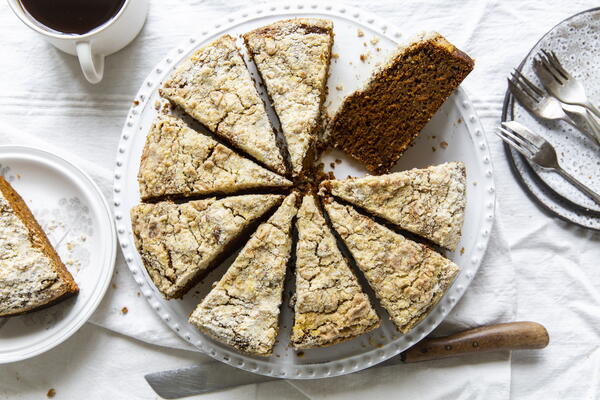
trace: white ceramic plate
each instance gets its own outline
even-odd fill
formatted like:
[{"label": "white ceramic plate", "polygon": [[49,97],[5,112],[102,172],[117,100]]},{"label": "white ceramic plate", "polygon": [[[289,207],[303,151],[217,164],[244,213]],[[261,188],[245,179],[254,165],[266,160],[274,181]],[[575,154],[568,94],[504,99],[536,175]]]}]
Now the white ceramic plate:
[{"label": "white ceramic plate", "polygon": [[[178,63],[195,49],[225,33],[235,36],[280,19],[300,17],[319,17],[331,19],[334,23],[335,41],[333,52],[339,56],[331,65],[328,102],[331,110],[339,105],[344,95],[356,89],[368,78],[374,66],[395,48],[404,34],[381,19],[358,9],[317,2],[313,4],[281,3],[244,10],[194,36],[181,46],[175,48],[156,67],[143,83],[135,99],[140,103],[132,107],[124,127],[116,161],[114,195],[118,236],[128,264],[143,293],[159,316],[184,339],[215,358],[236,367],[266,375],[291,378],[318,378],[345,374],[365,368],[392,357],[420,340],[438,325],[461,297],[477,271],[486,248],[493,220],[494,204],[494,188],[492,167],[485,137],[475,112],[464,91],[460,89],[451,97],[425,129],[413,147],[402,157],[397,169],[420,167],[452,160],[461,160],[466,163],[468,174],[468,195],[463,237],[457,252],[447,255],[461,266],[462,271],[440,304],[408,335],[400,335],[379,306],[378,311],[383,321],[381,328],[348,342],[322,349],[308,350],[298,354],[288,346],[293,314],[287,303],[291,290],[288,285],[284,297],[280,335],[272,356],[268,358],[252,357],[240,354],[200,333],[186,322],[188,315],[233,260],[234,254],[181,300],[165,301],[153,285],[135,249],[130,224],[129,209],[140,201],[136,177],[147,132],[156,113],[157,89],[162,81]],[[327,164],[339,158],[345,161],[334,170],[339,177],[364,175],[364,170],[341,153],[329,153],[323,156]],[[365,63],[360,60],[361,54],[367,55]]]},{"label": "white ceramic plate", "polygon": [[[533,58],[542,49],[555,52],[566,69],[585,86],[587,95],[596,105],[600,105],[600,82],[597,78],[598,74],[598,60],[600,56],[600,48],[598,44],[600,33],[600,9],[593,9],[573,16],[560,23],[544,35],[525,58],[519,69],[535,84],[542,87],[533,70]],[[531,115],[519,104],[515,103],[512,109],[512,118],[523,123],[546,138],[556,148],[560,163],[568,171],[594,190],[600,193],[600,146],[566,123],[558,122],[539,121]],[[560,196],[580,207],[599,212],[600,206],[555,172],[541,168],[533,163],[529,163],[533,172],[549,187]]]},{"label": "white ceramic plate", "polygon": [[80,294],[48,308],[20,316],[0,319],[0,363],[13,362],[29,358],[49,350],[66,340],[84,324],[95,310],[103,297],[112,276],[116,253],[116,237],[113,220],[107,203],[96,184],[80,169],[59,156],[35,148],[16,146],[0,146],[0,172],[11,184],[30,208],[74,278],[80,289]]}]

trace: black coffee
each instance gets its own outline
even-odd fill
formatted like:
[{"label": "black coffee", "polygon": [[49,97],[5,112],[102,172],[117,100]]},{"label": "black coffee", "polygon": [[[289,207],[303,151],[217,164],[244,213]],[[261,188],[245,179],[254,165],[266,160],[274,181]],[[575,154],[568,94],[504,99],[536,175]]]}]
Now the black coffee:
[{"label": "black coffee", "polygon": [[53,30],[64,33],[75,34],[84,34],[94,29],[107,22],[119,12],[126,0],[20,0],[23,7],[31,16],[41,24]]}]

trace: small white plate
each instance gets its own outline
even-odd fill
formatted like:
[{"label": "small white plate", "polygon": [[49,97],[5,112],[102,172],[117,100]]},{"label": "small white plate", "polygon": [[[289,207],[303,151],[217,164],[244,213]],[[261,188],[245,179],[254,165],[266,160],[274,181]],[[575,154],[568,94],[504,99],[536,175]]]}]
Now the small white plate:
[{"label": "small white plate", "polygon": [[[140,202],[137,179],[140,157],[148,131],[156,114],[157,90],[170,71],[195,49],[226,33],[235,36],[278,20],[301,17],[318,17],[331,19],[334,24],[335,40],[328,84],[329,94],[326,103],[330,112],[338,106],[345,95],[357,89],[370,75],[374,67],[412,35],[365,11],[347,6],[320,1],[307,4],[300,2],[289,3],[281,2],[249,8],[230,15],[173,50],[157,65],[142,84],[125,123],[116,160],[114,192],[115,215],[119,240],[128,265],[144,296],[158,315],[184,339],[212,357],[236,367],[261,374],[284,378],[301,379],[321,378],[351,373],[386,360],[421,340],[441,322],[464,293],[476,273],[484,254],[493,222],[495,194],[492,167],[486,139],[477,116],[465,92],[460,88],[450,97],[402,158],[396,168],[405,169],[459,160],[465,162],[467,169],[467,205],[462,239],[457,251],[446,255],[462,267],[459,276],[435,309],[408,334],[400,336],[381,307],[382,327],[350,341],[325,348],[296,353],[289,345],[289,334],[292,324],[293,312],[288,306],[291,286],[287,284],[282,308],[280,333],[272,356],[265,358],[243,355],[201,333],[187,322],[189,314],[231,263],[235,254],[213,271],[181,300],[166,301],[152,283],[134,246],[129,210]],[[334,169],[337,177],[365,175],[364,169],[341,153],[332,152],[323,156],[327,166],[337,158],[344,161]],[[251,73],[255,73],[253,66],[249,63]]]},{"label": "small white plate", "polygon": [[33,213],[74,278],[80,289],[80,294],[48,308],[19,316],[0,319],[0,363],[20,361],[48,351],[67,339],[85,323],[98,306],[106,291],[113,273],[116,253],[116,237],[113,220],[107,203],[98,187],[89,176],[73,164],[58,156],[39,149],[17,146],[0,146],[0,172],[21,196]]}]

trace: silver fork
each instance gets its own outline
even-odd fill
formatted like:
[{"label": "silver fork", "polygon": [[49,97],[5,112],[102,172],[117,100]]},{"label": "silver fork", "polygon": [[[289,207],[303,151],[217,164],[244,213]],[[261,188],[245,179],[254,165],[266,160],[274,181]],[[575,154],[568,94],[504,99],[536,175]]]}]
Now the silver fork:
[{"label": "silver fork", "polygon": [[555,150],[551,144],[542,137],[536,134],[520,123],[515,121],[511,121],[502,123],[497,132],[498,136],[504,141],[528,159],[534,162],[542,168],[550,169],[555,171],[598,204],[600,204],[600,196],[567,172],[560,166]]},{"label": "silver fork", "polygon": [[[556,98],[551,96],[544,90],[536,86],[519,71],[515,69],[508,80],[508,88],[522,106],[535,116],[541,118],[548,120],[561,120],[571,125],[583,133],[594,142],[600,145],[600,126],[597,130],[593,123],[589,123],[587,112],[579,106],[563,104]],[[584,119],[592,130],[592,132],[580,125],[573,117],[573,115]]]},{"label": "silver fork", "polygon": [[579,105],[584,107],[590,111],[598,117],[600,117],[600,110],[594,106],[588,98],[583,85],[563,68],[555,53],[551,51],[542,50],[537,55],[535,62],[541,64],[540,70],[545,77],[540,76],[542,83],[550,93],[564,103]]}]

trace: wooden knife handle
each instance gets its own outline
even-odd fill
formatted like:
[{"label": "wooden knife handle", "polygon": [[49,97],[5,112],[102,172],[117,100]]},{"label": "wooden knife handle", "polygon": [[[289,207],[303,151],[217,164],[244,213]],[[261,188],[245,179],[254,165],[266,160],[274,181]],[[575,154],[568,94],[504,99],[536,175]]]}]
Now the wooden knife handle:
[{"label": "wooden knife handle", "polygon": [[480,327],[444,337],[428,339],[423,340],[401,354],[404,362],[413,362],[424,361],[456,356],[469,353],[523,349],[540,349],[546,347],[549,342],[549,334],[543,325],[533,322],[511,322]]}]

